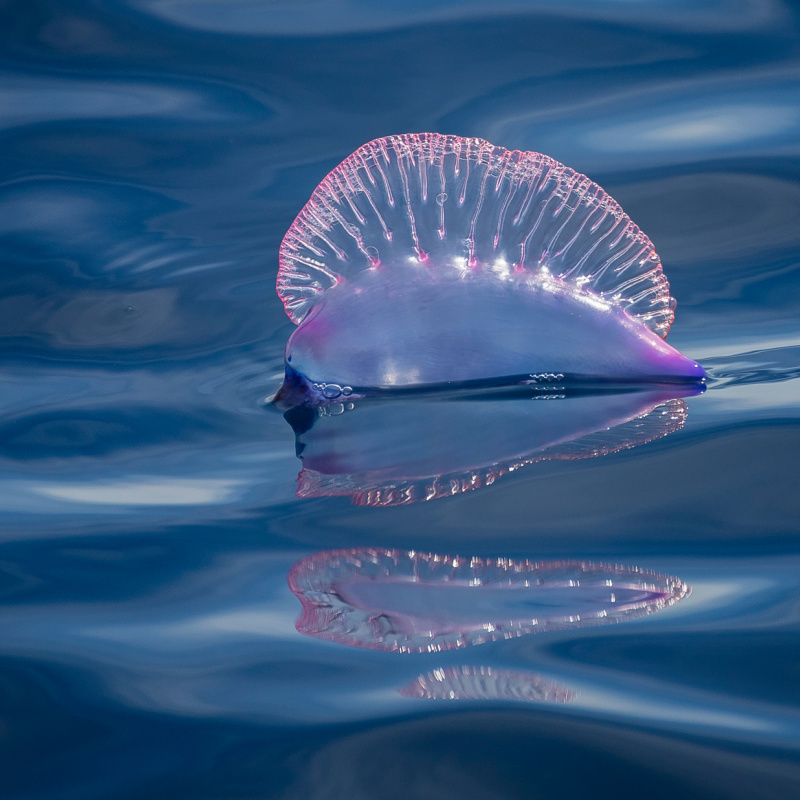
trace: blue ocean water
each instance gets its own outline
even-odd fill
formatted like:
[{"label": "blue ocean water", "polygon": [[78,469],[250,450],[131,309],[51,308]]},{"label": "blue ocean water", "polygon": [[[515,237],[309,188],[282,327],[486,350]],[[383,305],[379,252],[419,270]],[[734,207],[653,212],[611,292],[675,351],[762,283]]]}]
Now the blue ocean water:
[{"label": "blue ocean water", "polygon": [[[781,0],[604,0],[392,3],[361,0],[33,0],[0,2],[0,618],[0,796],[30,800],[154,798],[460,798],[788,798],[800,795],[800,552],[799,542],[800,254],[800,14]],[[358,425],[358,411],[293,425],[264,402],[282,383],[284,345],[293,328],[274,290],[280,239],[323,176],[362,143],[380,136],[421,130],[481,137],[503,147],[541,151],[590,176],[614,197],[655,243],[679,306],[669,342],[709,370],[708,391],[682,400],[671,429],[574,444],[549,456],[492,450],[499,437],[490,424],[454,426],[458,446],[485,467],[476,486],[417,486],[432,499],[407,504],[378,493],[356,468],[351,483],[297,480],[303,448],[325,447],[324,430],[349,431],[356,462],[391,439],[422,460],[447,448],[447,429],[423,406],[381,406],[377,423]],[[306,558],[335,563],[331,551],[407,562],[411,552],[503,564],[592,562],[678,577],[688,589],[675,603],[607,625],[570,624],[450,650],[392,652],[297,631],[302,607],[286,578]],[[386,569],[386,605],[408,603],[394,567]],[[515,605],[481,596],[463,618]],[[374,643],[378,624],[371,616],[362,645]],[[483,419],[513,420],[507,405]],[[355,585],[353,604],[376,593]]]}]

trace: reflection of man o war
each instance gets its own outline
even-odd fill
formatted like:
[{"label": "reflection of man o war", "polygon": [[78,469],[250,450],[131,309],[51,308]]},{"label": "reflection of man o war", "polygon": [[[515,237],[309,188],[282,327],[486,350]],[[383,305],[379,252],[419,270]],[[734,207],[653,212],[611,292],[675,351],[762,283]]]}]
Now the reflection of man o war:
[{"label": "reflection of man o war", "polygon": [[296,431],[298,456],[304,464],[298,479],[297,497],[348,496],[358,505],[393,506],[450,496],[488,486],[504,475],[537,461],[591,458],[635,447],[671,433],[684,426],[688,406],[675,395],[687,393],[687,387],[662,385],[645,391],[552,394],[524,393],[519,388],[503,399],[495,394],[452,395],[448,401],[439,396],[400,401],[367,400],[324,406],[299,406],[284,415]]},{"label": "reflection of man o war", "polygon": [[675,304],[653,244],[611,197],[586,177],[542,154],[497,148],[484,140],[434,134],[410,134],[379,139],[362,146],[323,180],[288,231],[281,246],[277,290],[290,317],[299,326],[286,344],[287,391],[321,400],[381,390],[490,380],[514,383],[532,374],[554,373],[573,380],[697,382],[706,376],[702,368],[663,342],[673,319]]},{"label": "reflection of man o war", "polygon": [[398,691],[402,696],[424,699],[463,700],[505,700],[522,702],[571,703],[578,694],[555,682],[547,680],[535,673],[486,667],[457,666],[436,669],[420,676]]},{"label": "reflection of man o war", "polygon": [[288,574],[289,587],[302,603],[302,613],[295,626],[300,633],[349,645],[395,652],[436,652],[543,631],[613,623],[658,611],[689,595],[690,589],[683,581],[638,568],[576,561],[536,562],[528,560],[467,558],[410,551],[363,548],[315,553],[297,563]]}]

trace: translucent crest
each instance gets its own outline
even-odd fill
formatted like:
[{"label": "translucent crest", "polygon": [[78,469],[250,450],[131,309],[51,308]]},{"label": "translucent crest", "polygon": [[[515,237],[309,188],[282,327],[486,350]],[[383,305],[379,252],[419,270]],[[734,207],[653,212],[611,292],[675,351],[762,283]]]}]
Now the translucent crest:
[{"label": "translucent crest", "polygon": [[444,273],[482,274],[498,280],[516,280],[541,273],[559,278],[581,292],[591,292],[623,308],[663,338],[673,320],[675,304],[653,244],[604,190],[580,173],[536,152],[509,151],[480,139],[434,134],[407,134],[374,140],[358,149],[322,181],[281,242],[277,290],[290,317],[298,325],[329,290],[354,280],[364,269],[418,268],[420,280],[435,280]]}]

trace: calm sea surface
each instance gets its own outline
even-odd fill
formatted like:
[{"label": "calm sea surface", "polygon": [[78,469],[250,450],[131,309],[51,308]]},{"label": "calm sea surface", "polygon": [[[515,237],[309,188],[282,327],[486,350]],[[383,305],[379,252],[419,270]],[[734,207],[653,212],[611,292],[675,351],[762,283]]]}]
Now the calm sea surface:
[{"label": "calm sea surface", "polygon": [[[492,2],[340,0],[4,0],[0,13],[0,796],[19,800],[294,799],[789,798],[800,796],[800,329],[800,12],[781,0]],[[391,402],[290,422],[264,402],[282,382],[284,343],[293,329],[274,290],[280,239],[319,181],[350,152],[375,137],[423,130],[480,137],[508,148],[542,151],[588,175],[612,194],[655,243],[679,306],[669,342],[704,365],[711,375],[706,393],[617,410],[604,398]],[[551,593],[483,580],[487,574],[566,578]],[[385,482],[398,453],[419,464],[414,491]],[[525,616],[561,620],[535,633],[508,624]],[[448,641],[473,625],[455,650],[425,645],[437,628]],[[394,648],[384,634],[396,622],[408,636]],[[585,407],[598,418],[587,441]],[[352,466],[325,477],[336,458]],[[586,588],[594,572],[614,579]],[[434,576],[417,594],[419,570]]]}]

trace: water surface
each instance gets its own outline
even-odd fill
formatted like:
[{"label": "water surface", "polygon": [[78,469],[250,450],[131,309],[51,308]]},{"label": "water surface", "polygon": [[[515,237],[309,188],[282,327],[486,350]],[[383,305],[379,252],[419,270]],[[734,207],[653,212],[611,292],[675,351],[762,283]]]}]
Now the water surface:
[{"label": "water surface", "polygon": [[[797,9],[779,0],[619,2],[388,3],[165,0],[22,2],[0,3],[0,344],[0,795],[28,800],[155,798],[457,798],[606,797],[789,798],[800,794],[799,600],[800,304],[800,172]],[[558,425],[561,447],[576,417],[554,413],[571,400],[546,399],[530,418],[551,421],[514,436],[520,400],[464,400],[465,410],[448,415],[446,399],[376,407],[373,424],[356,425],[358,409],[299,432],[265,402],[282,380],[284,345],[292,329],[274,289],[280,239],[323,176],[357,147],[374,137],[421,130],[482,137],[504,147],[543,151],[601,184],[655,243],[679,306],[668,342],[709,369],[708,391],[681,400],[680,424],[623,448],[592,440],[593,457],[528,458]],[[328,550],[378,548],[474,558],[602,563],[678,577],[692,592],[678,603],[613,625],[554,630],[441,652],[402,653],[351,647],[297,631],[301,607],[286,581],[293,566]],[[353,492],[304,492],[298,441],[309,459],[347,444],[345,476],[393,468],[376,430],[387,432],[419,474],[463,481],[477,454],[483,483],[410,503],[353,503]],[[487,480],[489,466],[505,458],[503,475]],[[449,439],[436,416],[456,420]],[[374,605],[375,587],[359,598]]]}]

